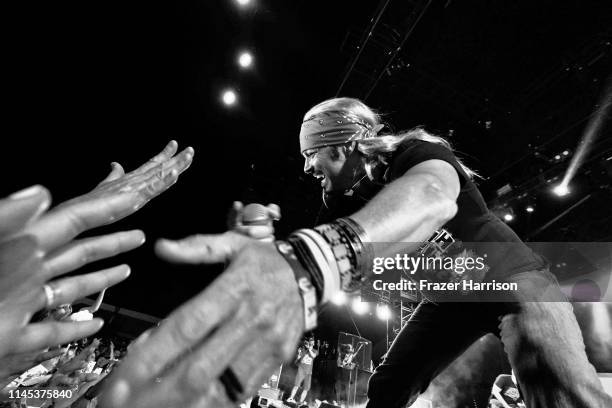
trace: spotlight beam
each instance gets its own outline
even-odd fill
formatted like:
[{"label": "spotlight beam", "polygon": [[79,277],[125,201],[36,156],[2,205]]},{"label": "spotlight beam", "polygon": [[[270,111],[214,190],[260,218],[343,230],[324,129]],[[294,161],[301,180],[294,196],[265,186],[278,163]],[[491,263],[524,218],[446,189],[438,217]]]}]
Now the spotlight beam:
[{"label": "spotlight beam", "polygon": [[612,76],[607,81],[607,85],[604,91],[604,94],[599,103],[600,107],[594,112],[587,126],[584,134],[578,145],[575,153],[572,158],[561,183],[559,185],[562,189],[567,187],[585,160],[593,143],[599,135],[600,131],[612,105]]}]

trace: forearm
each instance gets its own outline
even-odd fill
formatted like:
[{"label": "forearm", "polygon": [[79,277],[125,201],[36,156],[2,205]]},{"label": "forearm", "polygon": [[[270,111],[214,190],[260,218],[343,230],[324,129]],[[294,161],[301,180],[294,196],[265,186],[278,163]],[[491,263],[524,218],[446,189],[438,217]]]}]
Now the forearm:
[{"label": "forearm", "polygon": [[363,208],[351,216],[365,231],[371,242],[377,242],[377,250],[386,252],[392,249],[393,243],[402,242],[408,242],[419,243],[429,238],[433,231],[449,221],[456,214],[457,206],[452,194],[446,193],[435,178],[427,174],[411,174],[402,177],[389,184],[380,192]]},{"label": "forearm", "polygon": [[[317,226],[312,230],[301,229],[295,232],[288,238],[289,247],[279,246],[279,250],[299,278],[308,281],[304,287],[313,290],[303,297],[306,316],[310,319],[313,314],[309,303],[312,299],[312,293],[316,291],[318,300],[323,303],[328,302],[340,290],[352,292],[358,289],[372,272],[371,264],[374,258],[401,252],[406,253],[414,251],[439,228],[455,216],[457,209],[456,201],[460,191],[460,184],[457,172],[449,163],[437,160],[429,160],[414,166],[401,177],[388,185],[366,204],[364,208],[347,218],[340,218],[330,223]],[[299,256],[301,264],[296,261]]]},{"label": "forearm", "polygon": [[[289,237],[288,242],[294,246],[298,256],[302,257],[303,265],[309,265],[310,282],[315,286],[320,300],[326,302],[340,289],[350,292],[356,290],[372,271],[370,264],[372,257],[388,256],[398,252],[411,252],[456,214],[457,208],[456,199],[460,189],[457,174],[453,168],[446,164],[450,169],[443,168],[441,173],[448,171],[446,175],[438,176],[431,168],[436,166],[425,165],[420,168],[415,167],[383,189],[362,209],[348,218],[341,218],[333,222],[315,227],[315,230],[299,230]],[[293,263],[291,256],[285,256],[289,263]],[[299,265],[295,270],[300,271]]]}]

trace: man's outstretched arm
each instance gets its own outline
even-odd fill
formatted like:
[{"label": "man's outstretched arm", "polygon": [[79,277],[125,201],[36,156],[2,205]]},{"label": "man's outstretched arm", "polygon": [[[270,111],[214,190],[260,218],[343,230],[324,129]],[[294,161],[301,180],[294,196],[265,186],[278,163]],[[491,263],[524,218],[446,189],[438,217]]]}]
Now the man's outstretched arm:
[{"label": "man's outstretched arm", "polygon": [[365,231],[371,242],[383,243],[388,242],[420,242],[426,240],[434,230],[440,227],[455,216],[457,209],[456,202],[460,189],[459,177],[456,170],[447,162],[440,160],[428,160],[417,165],[408,170],[404,175],[395,180],[384,188],[358,212],[351,216]]},{"label": "man's outstretched arm", "polygon": [[[102,407],[133,407],[202,406],[231,407],[254,391],[280,362],[290,360],[305,329],[305,308],[292,267],[272,244],[259,242],[233,232],[218,235],[195,235],[179,241],[160,240],[156,247],[158,255],[170,261],[193,264],[229,262],[223,274],[201,293],[177,309],[145,340],[136,344],[109,381],[107,391],[100,402]],[[434,230],[453,217],[457,210],[456,201],[460,186],[456,170],[445,161],[429,160],[413,167],[383,190],[367,205],[351,217],[364,229],[371,241],[391,243],[399,241],[416,242],[427,239]]]}]

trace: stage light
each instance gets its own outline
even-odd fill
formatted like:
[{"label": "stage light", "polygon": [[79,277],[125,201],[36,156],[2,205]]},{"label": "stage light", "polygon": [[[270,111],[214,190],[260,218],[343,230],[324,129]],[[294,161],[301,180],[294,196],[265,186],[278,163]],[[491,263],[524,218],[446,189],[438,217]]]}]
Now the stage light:
[{"label": "stage light", "polygon": [[388,305],[384,304],[378,304],[376,310],[377,317],[382,320],[387,320],[391,317],[391,313],[389,308]]},{"label": "stage light", "polygon": [[343,291],[339,291],[338,293],[333,296],[331,300],[332,302],[333,303],[337,305],[342,305],[346,303],[347,299],[346,293]]},{"label": "stage light", "polygon": [[238,64],[243,68],[248,68],[252,65],[253,59],[253,55],[248,52],[241,52],[238,57]]},{"label": "stage light", "polygon": [[361,298],[357,297],[353,299],[352,304],[352,308],[355,313],[359,315],[365,314],[369,309],[369,307],[368,303],[362,302],[361,302]]},{"label": "stage light", "polygon": [[562,152],[563,156],[568,156],[569,154],[569,150],[565,150]]},{"label": "stage light", "polygon": [[226,89],[222,94],[222,99],[223,103],[227,106],[231,106],[235,104],[237,100],[237,97],[236,92],[230,89]]},{"label": "stage light", "polygon": [[498,217],[506,222],[510,222],[511,221],[515,218],[515,214],[514,209],[510,206],[506,204],[500,204],[492,208],[492,212]]},{"label": "stage light", "polygon": [[535,209],[534,208],[532,205],[527,205],[525,209],[527,213],[533,213]]},{"label": "stage light", "polygon": [[243,7],[248,6],[251,2],[251,0],[235,0],[238,5]]},{"label": "stage light", "polygon": [[561,183],[559,184],[552,189],[553,193],[558,196],[561,197],[568,195],[570,191],[567,185],[563,183]]}]

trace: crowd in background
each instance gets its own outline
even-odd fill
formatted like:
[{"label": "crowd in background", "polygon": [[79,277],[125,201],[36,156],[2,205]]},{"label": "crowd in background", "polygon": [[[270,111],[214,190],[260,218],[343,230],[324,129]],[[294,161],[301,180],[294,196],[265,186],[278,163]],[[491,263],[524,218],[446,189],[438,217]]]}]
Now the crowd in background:
[{"label": "crowd in background", "polygon": [[[2,397],[1,408],[62,406],[91,407],[96,405],[96,398],[94,394],[88,399],[81,399],[79,404],[73,404],[91,388],[111,372],[114,366],[118,365],[127,352],[128,340],[116,337],[111,338],[95,338],[91,341],[87,338],[57,347],[53,351],[56,356],[42,362],[20,374],[14,374],[13,379],[2,391]],[[28,398],[27,390],[57,390],[70,391],[71,398],[63,397],[60,402],[47,398]],[[26,395],[25,397],[8,397]]]}]

